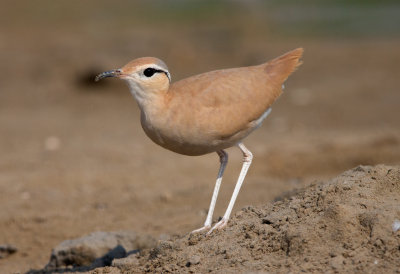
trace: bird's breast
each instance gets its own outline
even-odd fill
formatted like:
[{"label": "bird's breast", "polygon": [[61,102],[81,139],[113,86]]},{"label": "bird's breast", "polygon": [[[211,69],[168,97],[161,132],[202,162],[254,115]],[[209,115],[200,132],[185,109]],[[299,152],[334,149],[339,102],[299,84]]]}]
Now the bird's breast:
[{"label": "bird's breast", "polygon": [[193,126],[185,127],[184,131],[181,124],[168,120],[167,118],[163,119],[157,118],[157,121],[152,120],[148,115],[142,113],[141,118],[141,124],[144,131],[151,140],[162,147],[180,154],[193,156],[206,154],[215,151],[214,147],[210,143],[206,141],[207,137],[194,133],[197,131]]}]

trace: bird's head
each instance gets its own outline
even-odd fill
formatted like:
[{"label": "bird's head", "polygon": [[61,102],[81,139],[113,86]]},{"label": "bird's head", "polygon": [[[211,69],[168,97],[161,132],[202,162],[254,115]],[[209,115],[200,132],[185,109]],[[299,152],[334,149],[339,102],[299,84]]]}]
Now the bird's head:
[{"label": "bird's head", "polygon": [[138,102],[139,103],[144,100],[157,96],[161,93],[167,91],[170,85],[171,77],[166,65],[162,60],[152,57],[144,57],[133,60],[121,68],[104,72],[95,77],[95,82],[107,77],[116,77],[125,80],[128,84],[133,95]]}]

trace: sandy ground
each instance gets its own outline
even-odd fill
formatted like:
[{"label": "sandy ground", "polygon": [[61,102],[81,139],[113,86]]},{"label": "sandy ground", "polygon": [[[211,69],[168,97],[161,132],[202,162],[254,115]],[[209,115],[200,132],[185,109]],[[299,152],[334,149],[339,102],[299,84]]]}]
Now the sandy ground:
[{"label": "sandy ground", "polygon": [[[2,31],[0,78],[0,244],[11,244],[19,248],[16,253],[0,260],[0,273],[22,272],[42,268],[48,261],[51,249],[63,240],[79,237],[94,231],[130,230],[163,239],[176,235],[184,235],[204,222],[218,167],[217,154],[195,157],[181,156],[160,148],[147,139],[140,126],[138,110],[125,85],[114,80],[95,85],[90,81],[94,73],[117,67],[138,56],[155,55],[165,60],[169,67],[174,80],[207,70],[259,63],[299,46],[305,47],[304,65],[286,82],[286,91],[273,108],[271,115],[260,129],[253,133],[245,142],[254,155],[254,160],[233,212],[249,205],[254,206],[265,205],[288,192],[320,180],[334,177],[345,170],[363,164],[400,164],[400,97],[399,86],[400,40],[394,38],[380,39],[282,39],[260,38],[251,34],[241,35],[231,48],[198,43],[189,29],[178,33],[167,30],[153,30],[151,38],[144,30],[123,31],[107,35],[93,34],[90,24],[82,29],[62,27],[54,31],[53,26],[44,24],[32,25],[34,31],[21,27],[21,23]],[[215,219],[224,213],[240,169],[241,155],[237,148],[228,149],[230,159],[217,204]],[[179,49],[174,47],[177,41],[181,41]],[[210,32],[211,42],[216,33]],[[152,43],[156,38],[163,43]],[[208,32],[204,29],[203,34],[207,38]],[[223,37],[223,41],[233,42]]]},{"label": "sandy ground", "polygon": [[246,273],[250,272],[273,273],[297,273],[301,272],[328,273],[398,273],[400,264],[399,259],[400,232],[392,226],[400,213],[399,201],[400,193],[400,168],[380,165],[375,167],[361,166],[346,172],[330,181],[317,183],[300,190],[286,199],[258,207],[250,206],[238,211],[231,221],[231,225],[224,231],[219,231],[207,237],[200,234],[191,234],[176,240],[160,241],[157,247],[141,254],[132,256],[129,262],[122,266],[102,269],[103,273],[141,273],[145,272],[170,273]]}]

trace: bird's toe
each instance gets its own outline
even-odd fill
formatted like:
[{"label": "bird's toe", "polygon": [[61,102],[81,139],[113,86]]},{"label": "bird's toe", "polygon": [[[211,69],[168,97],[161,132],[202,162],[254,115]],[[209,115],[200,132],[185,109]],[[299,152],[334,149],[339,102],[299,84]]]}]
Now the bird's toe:
[{"label": "bird's toe", "polygon": [[227,226],[228,220],[223,218],[219,222],[214,225],[210,231],[208,231],[207,235],[209,235],[215,230],[219,230],[225,228]]},{"label": "bird's toe", "polygon": [[192,231],[191,234],[199,233],[207,231],[212,227],[209,225],[205,225],[207,226],[204,226],[198,229]]}]

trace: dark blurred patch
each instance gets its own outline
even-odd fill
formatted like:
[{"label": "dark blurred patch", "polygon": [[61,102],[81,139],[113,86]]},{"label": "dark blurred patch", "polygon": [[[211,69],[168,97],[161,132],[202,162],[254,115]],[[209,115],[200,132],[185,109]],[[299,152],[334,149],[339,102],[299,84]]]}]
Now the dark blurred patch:
[{"label": "dark blurred patch", "polygon": [[76,86],[80,88],[77,90],[86,91],[94,91],[103,90],[106,88],[111,86],[110,81],[101,81],[95,82],[95,77],[102,72],[107,70],[99,67],[94,67],[94,66],[88,68],[80,73],[76,75],[75,82]]},{"label": "dark blurred patch", "polygon": [[399,145],[400,141],[397,136],[391,135],[386,135],[376,139],[370,142],[371,147],[380,148],[394,146],[395,146]]}]

